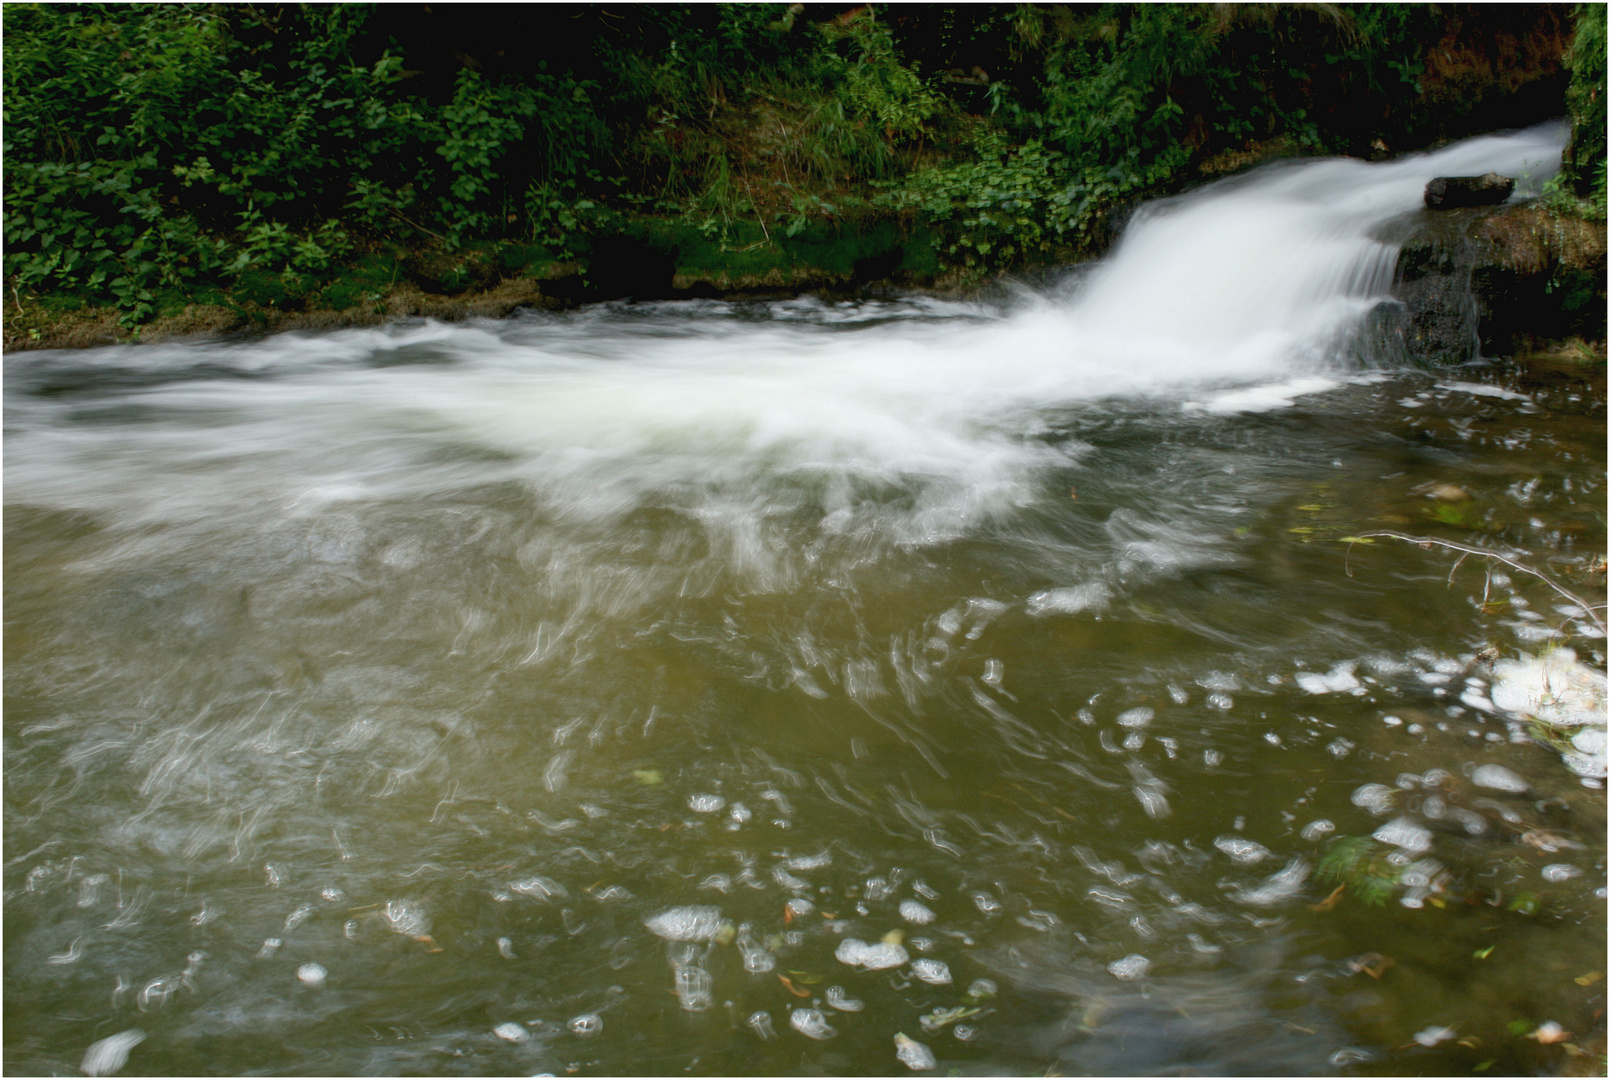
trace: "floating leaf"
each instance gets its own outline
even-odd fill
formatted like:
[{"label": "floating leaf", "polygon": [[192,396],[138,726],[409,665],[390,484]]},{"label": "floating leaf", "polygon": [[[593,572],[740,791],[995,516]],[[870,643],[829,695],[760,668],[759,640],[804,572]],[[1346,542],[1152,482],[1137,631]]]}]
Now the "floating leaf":
[{"label": "floating leaf", "polygon": [[1373,540],[1365,537],[1353,536],[1345,536],[1338,538],[1338,542],[1350,543],[1373,544]]},{"label": "floating leaf", "polygon": [[1520,893],[1506,905],[1506,910],[1525,915],[1535,914],[1538,910],[1540,905],[1536,894],[1528,891]]},{"label": "floating leaf", "polygon": [[638,769],[633,771],[634,778],[640,783],[649,786],[657,785],[663,782],[663,775],[659,769]]},{"label": "floating leaf", "polygon": [[1477,959],[1486,959],[1494,950],[1495,946],[1491,945],[1478,950],[1473,953],[1473,957]]},{"label": "floating leaf", "polygon": [[1328,911],[1334,908],[1345,889],[1345,885],[1338,885],[1330,894],[1321,901],[1315,904],[1309,905],[1311,911],[1318,913]]},{"label": "floating leaf", "polygon": [[1580,986],[1588,986],[1604,978],[1604,972],[1594,971],[1578,977],[1573,981]]},{"label": "floating leaf", "polygon": [[787,976],[779,974],[778,978],[789,992],[797,997],[806,998],[811,997],[811,991],[797,987]]}]

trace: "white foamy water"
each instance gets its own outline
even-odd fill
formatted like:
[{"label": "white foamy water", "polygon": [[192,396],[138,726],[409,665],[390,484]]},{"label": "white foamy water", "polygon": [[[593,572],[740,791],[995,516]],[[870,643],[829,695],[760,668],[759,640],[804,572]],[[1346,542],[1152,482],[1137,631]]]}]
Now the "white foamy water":
[{"label": "white foamy water", "polygon": [[[1069,303],[1040,298],[1010,313],[939,301],[830,306],[807,300],[771,305],[759,319],[687,319],[726,305],[670,304],[457,326],[431,323],[239,343],[141,346],[17,358],[9,375],[21,385],[100,382],[97,395],[14,396],[7,402],[7,478],[14,501],[114,512],[126,521],[171,521],[214,527],[221,517],[298,514],[344,504],[510,481],[534,491],[564,518],[605,523],[642,506],[678,506],[730,538],[736,563],[761,559],[754,536],[768,519],[810,508],[827,534],[873,532],[906,545],[949,539],[1024,504],[1032,476],[1078,455],[1077,442],[1054,448],[1039,439],[1047,409],[1120,395],[1206,398],[1210,413],[1274,409],[1335,385],[1313,373],[1332,366],[1330,345],[1386,294],[1395,251],[1374,237],[1385,222],[1414,210],[1433,175],[1500,170],[1534,188],[1558,165],[1562,132],[1550,126],[1381,165],[1336,160],[1277,166],[1144,209],[1114,255]],[[912,493],[899,510],[873,502],[897,487]]]}]

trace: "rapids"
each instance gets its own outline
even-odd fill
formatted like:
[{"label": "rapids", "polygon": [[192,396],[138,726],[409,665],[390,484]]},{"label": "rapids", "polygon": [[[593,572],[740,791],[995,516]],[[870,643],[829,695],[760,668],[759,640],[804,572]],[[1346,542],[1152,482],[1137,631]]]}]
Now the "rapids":
[{"label": "rapids", "polygon": [[[1534,195],[1558,165],[1563,132],[1553,125],[1375,165],[1341,160],[1280,164],[1142,209],[1103,264],[1000,303],[945,300],[611,303],[559,315],[7,356],[5,363],[5,1062],[8,1073],[309,1074],[1330,1073],[1564,1068],[1563,1041],[1523,1037],[1550,1020],[1603,1050],[1604,793],[1492,699],[1489,647],[1515,658],[1569,645],[1591,681],[1605,648],[1590,616],[1536,579],[1407,545],[1347,539],[1380,527],[1466,539],[1520,553],[1592,597],[1591,558],[1605,551],[1603,375],[1478,358],[1454,373],[1421,368],[1371,330],[1389,309],[1395,234],[1433,175],[1501,171]],[[1376,892],[1337,855],[1376,845]]]}]

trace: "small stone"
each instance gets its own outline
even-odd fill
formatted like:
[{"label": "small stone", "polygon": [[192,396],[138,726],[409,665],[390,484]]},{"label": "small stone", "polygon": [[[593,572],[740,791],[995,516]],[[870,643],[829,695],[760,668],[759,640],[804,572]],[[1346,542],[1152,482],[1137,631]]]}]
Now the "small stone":
[{"label": "small stone", "polygon": [[310,962],[300,966],[297,971],[297,978],[306,985],[313,988],[322,988],[326,983],[328,971],[324,966],[315,962]]},{"label": "small stone", "polygon": [[519,1044],[529,1041],[531,1037],[529,1032],[520,1024],[513,1022],[506,1022],[495,1026],[494,1033],[497,1037],[511,1043]]}]

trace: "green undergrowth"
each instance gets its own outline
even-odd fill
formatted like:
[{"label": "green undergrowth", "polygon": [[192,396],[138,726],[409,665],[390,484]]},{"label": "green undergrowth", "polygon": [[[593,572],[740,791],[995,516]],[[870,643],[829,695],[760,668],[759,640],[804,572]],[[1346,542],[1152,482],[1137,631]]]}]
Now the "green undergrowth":
[{"label": "green undergrowth", "polygon": [[[4,7],[4,274],[13,312],[47,295],[113,311],[128,330],[186,304],[278,310],[379,308],[404,283],[437,295],[464,295],[528,277],[579,298],[643,284],[620,267],[634,251],[672,280],[762,283],[967,279],[1099,253],[1130,206],[1276,155],[1410,150],[1468,133],[1474,115],[1526,95],[1576,121],[1566,173],[1551,197],[1562,212],[1604,212],[1603,5],[1447,11],[1423,5],[596,5],[442,9],[413,5],[113,5],[16,3]],[[1496,77],[1510,39],[1545,57]]]}]

